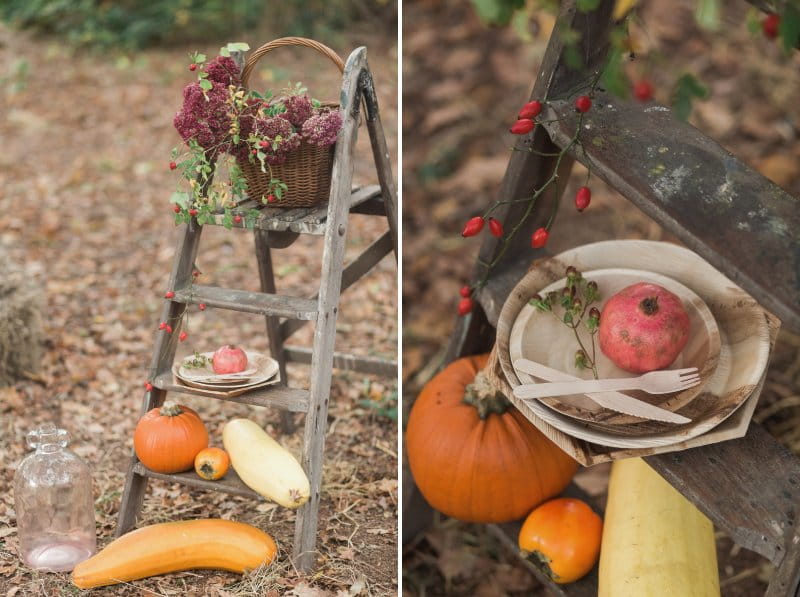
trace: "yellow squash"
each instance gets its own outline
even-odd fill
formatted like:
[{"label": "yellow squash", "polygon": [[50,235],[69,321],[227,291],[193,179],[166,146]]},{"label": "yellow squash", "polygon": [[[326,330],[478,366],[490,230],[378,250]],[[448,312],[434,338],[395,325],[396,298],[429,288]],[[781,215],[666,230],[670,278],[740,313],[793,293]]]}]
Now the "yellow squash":
[{"label": "yellow squash", "polygon": [[233,419],[226,424],[223,430],[223,441],[225,449],[229,454],[232,466],[244,483],[259,494],[285,507],[296,508],[303,504],[309,499],[310,493],[309,481],[301,466],[292,454],[275,441],[256,423],[247,419]]},{"label": "yellow squash", "polygon": [[720,597],[720,592],[713,525],[709,519],[641,459],[636,458],[613,462],[603,530],[599,570],[599,586],[598,597]]},{"label": "yellow squash", "polygon": [[109,585],[177,571],[196,569],[218,569],[241,573],[272,562],[277,552],[275,543],[269,535],[257,528],[243,523],[219,519],[202,519],[155,524],[135,530],[115,540],[94,556],[78,564],[73,571],[72,578],[75,585],[82,589]]}]

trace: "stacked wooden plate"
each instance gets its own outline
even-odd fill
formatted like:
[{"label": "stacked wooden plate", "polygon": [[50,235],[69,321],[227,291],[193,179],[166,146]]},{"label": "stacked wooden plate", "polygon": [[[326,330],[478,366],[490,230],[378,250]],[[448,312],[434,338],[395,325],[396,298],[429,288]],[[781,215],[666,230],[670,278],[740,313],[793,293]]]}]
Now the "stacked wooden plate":
[{"label": "stacked wooden plate", "polygon": [[172,371],[178,383],[193,388],[224,397],[234,397],[254,389],[277,383],[280,379],[278,362],[267,355],[246,351],[248,362],[247,368],[243,371],[231,374],[216,374],[211,367],[213,352],[199,353],[204,366],[193,366],[193,362],[197,360],[195,356],[186,357],[182,362],[174,364]]},{"label": "stacked wooden plate", "polygon": [[[508,297],[498,320],[496,352],[509,395],[516,385],[537,382],[530,376],[514,368],[513,364],[519,357],[535,361],[578,377],[591,378],[591,372],[575,370],[574,359],[577,342],[572,332],[548,313],[541,313],[528,303],[532,295],[563,287],[566,267],[575,266],[587,280],[596,280],[602,297],[598,306],[624,287],[643,280],[659,284],[681,297],[690,317],[690,341],[670,368],[696,366],[700,370],[702,383],[684,392],[654,396],[643,392],[625,392],[637,398],[691,419],[690,423],[678,425],[633,417],[604,409],[585,396],[571,396],[524,401],[511,397],[517,407],[542,431],[585,465],[622,457],[670,451],[716,441],[743,436],[760,391],[779,321],[736,285],[693,252],[672,244],[647,241],[608,241],[579,247],[535,264]],[[618,368],[597,349],[597,365],[600,378],[635,376]],[[586,332],[583,345],[592,345]]]}]

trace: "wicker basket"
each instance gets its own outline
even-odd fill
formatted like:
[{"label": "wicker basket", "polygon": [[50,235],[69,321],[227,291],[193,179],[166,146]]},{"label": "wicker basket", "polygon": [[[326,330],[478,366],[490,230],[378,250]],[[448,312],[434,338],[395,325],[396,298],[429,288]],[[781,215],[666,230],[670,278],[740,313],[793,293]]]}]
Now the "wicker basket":
[{"label": "wicker basket", "polygon": [[[332,163],[335,145],[323,148],[308,143],[303,139],[300,147],[289,155],[284,163],[271,166],[271,175],[262,171],[258,162],[253,163],[245,159],[240,159],[239,163],[248,185],[248,195],[252,198],[258,200],[269,193],[270,177],[279,179],[287,185],[288,189],[279,201],[269,206],[274,207],[291,208],[315,206],[328,200],[330,191]],[[286,46],[300,46],[310,48],[329,58],[343,73],[344,64],[341,58],[333,50],[322,44],[313,40],[297,37],[285,37],[270,42],[259,47],[248,57],[242,72],[242,86],[247,89],[249,78],[259,59],[266,54],[278,48]],[[322,102],[325,107],[338,108],[338,102]]]}]

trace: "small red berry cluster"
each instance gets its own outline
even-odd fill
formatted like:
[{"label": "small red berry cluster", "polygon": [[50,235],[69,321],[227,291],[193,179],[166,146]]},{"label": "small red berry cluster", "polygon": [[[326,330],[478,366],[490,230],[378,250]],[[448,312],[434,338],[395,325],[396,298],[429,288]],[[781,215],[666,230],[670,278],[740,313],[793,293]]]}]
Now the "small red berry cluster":
[{"label": "small red berry cluster", "polygon": [[[158,326],[158,330],[170,334],[173,332],[173,328],[168,321],[161,321]],[[164,299],[171,300],[175,298],[176,294],[173,290],[167,290],[164,295]],[[189,334],[185,331],[181,331],[178,337],[179,342],[183,342],[188,338]],[[147,392],[152,391],[154,386],[150,380],[145,383],[145,388]],[[201,311],[205,311],[208,306],[204,303],[199,303],[197,308]],[[202,273],[198,270],[192,271],[193,278],[197,278]]]},{"label": "small red berry cluster", "polygon": [[[497,238],[502,238],[505,234],[503,223],[490,215],[493,210],[504,202],[500,201],[495,203],[483,216],[474,216],[467,221],[462,230],[462,236],[466,238],[478,235],[483,229],[487,221],[490,234]],[[534,100],[523,105],[517,116],[517,121],[509,130],[512,134],[523,135],[532,132],[536,125],[536,119],[542,111],[543,105],[540,101]],[[458,314],[463,316],[471,312],[474,306],[472,295],[476,287],[484,285],[482,283],[472,287],[467,285],[462,286],[459,291],[461,298],[458,305]],[[550,234],[549,229],[553,220],[552,216],[546,227],[540,227],[533,232],[530,239],[530,246],[535,249],[543,248],[547,244]],[[582,186],[577,190],[574,200],[575,208],[581,212],[589,206],[591,199],[591,189],[587,186]],[[588,95],[582,95],[575,99],[574,106],[576,111],[582,115],[589,111],[592,106],[592,98]],[[531,200],[532,202],[549,183],[548,182]],[[516,228],[506,238],[507,242]],[[651,86],[648,94],[652,94]]]},{"label": "small red berry cluster", "polygon": [[779,33],[781,20],[780,15],[774,13],[770,13],[764,18],[761,24],[763,35],[769,39],[776,39]]}]

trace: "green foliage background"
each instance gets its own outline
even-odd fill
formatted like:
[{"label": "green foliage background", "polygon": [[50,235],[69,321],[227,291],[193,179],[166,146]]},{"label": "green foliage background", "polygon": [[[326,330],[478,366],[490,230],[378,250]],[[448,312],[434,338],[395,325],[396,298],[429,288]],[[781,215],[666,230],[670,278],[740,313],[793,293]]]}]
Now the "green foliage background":
[{"label": "green foliage background", "polygon": [[152,45],[220,37],[254,28],[264,23],[282,35],[314,35],[343,29],[354,23],[369,22],[372,28],[383,26],[389,31],[397,30],[397,2],[393,0],[287,0],[280,2],[266,2],[259,0],[1,0],[0,5],[0,19],[15,27],[62,36],[74,44],[102,49],[111,48],[134,50]]}]

